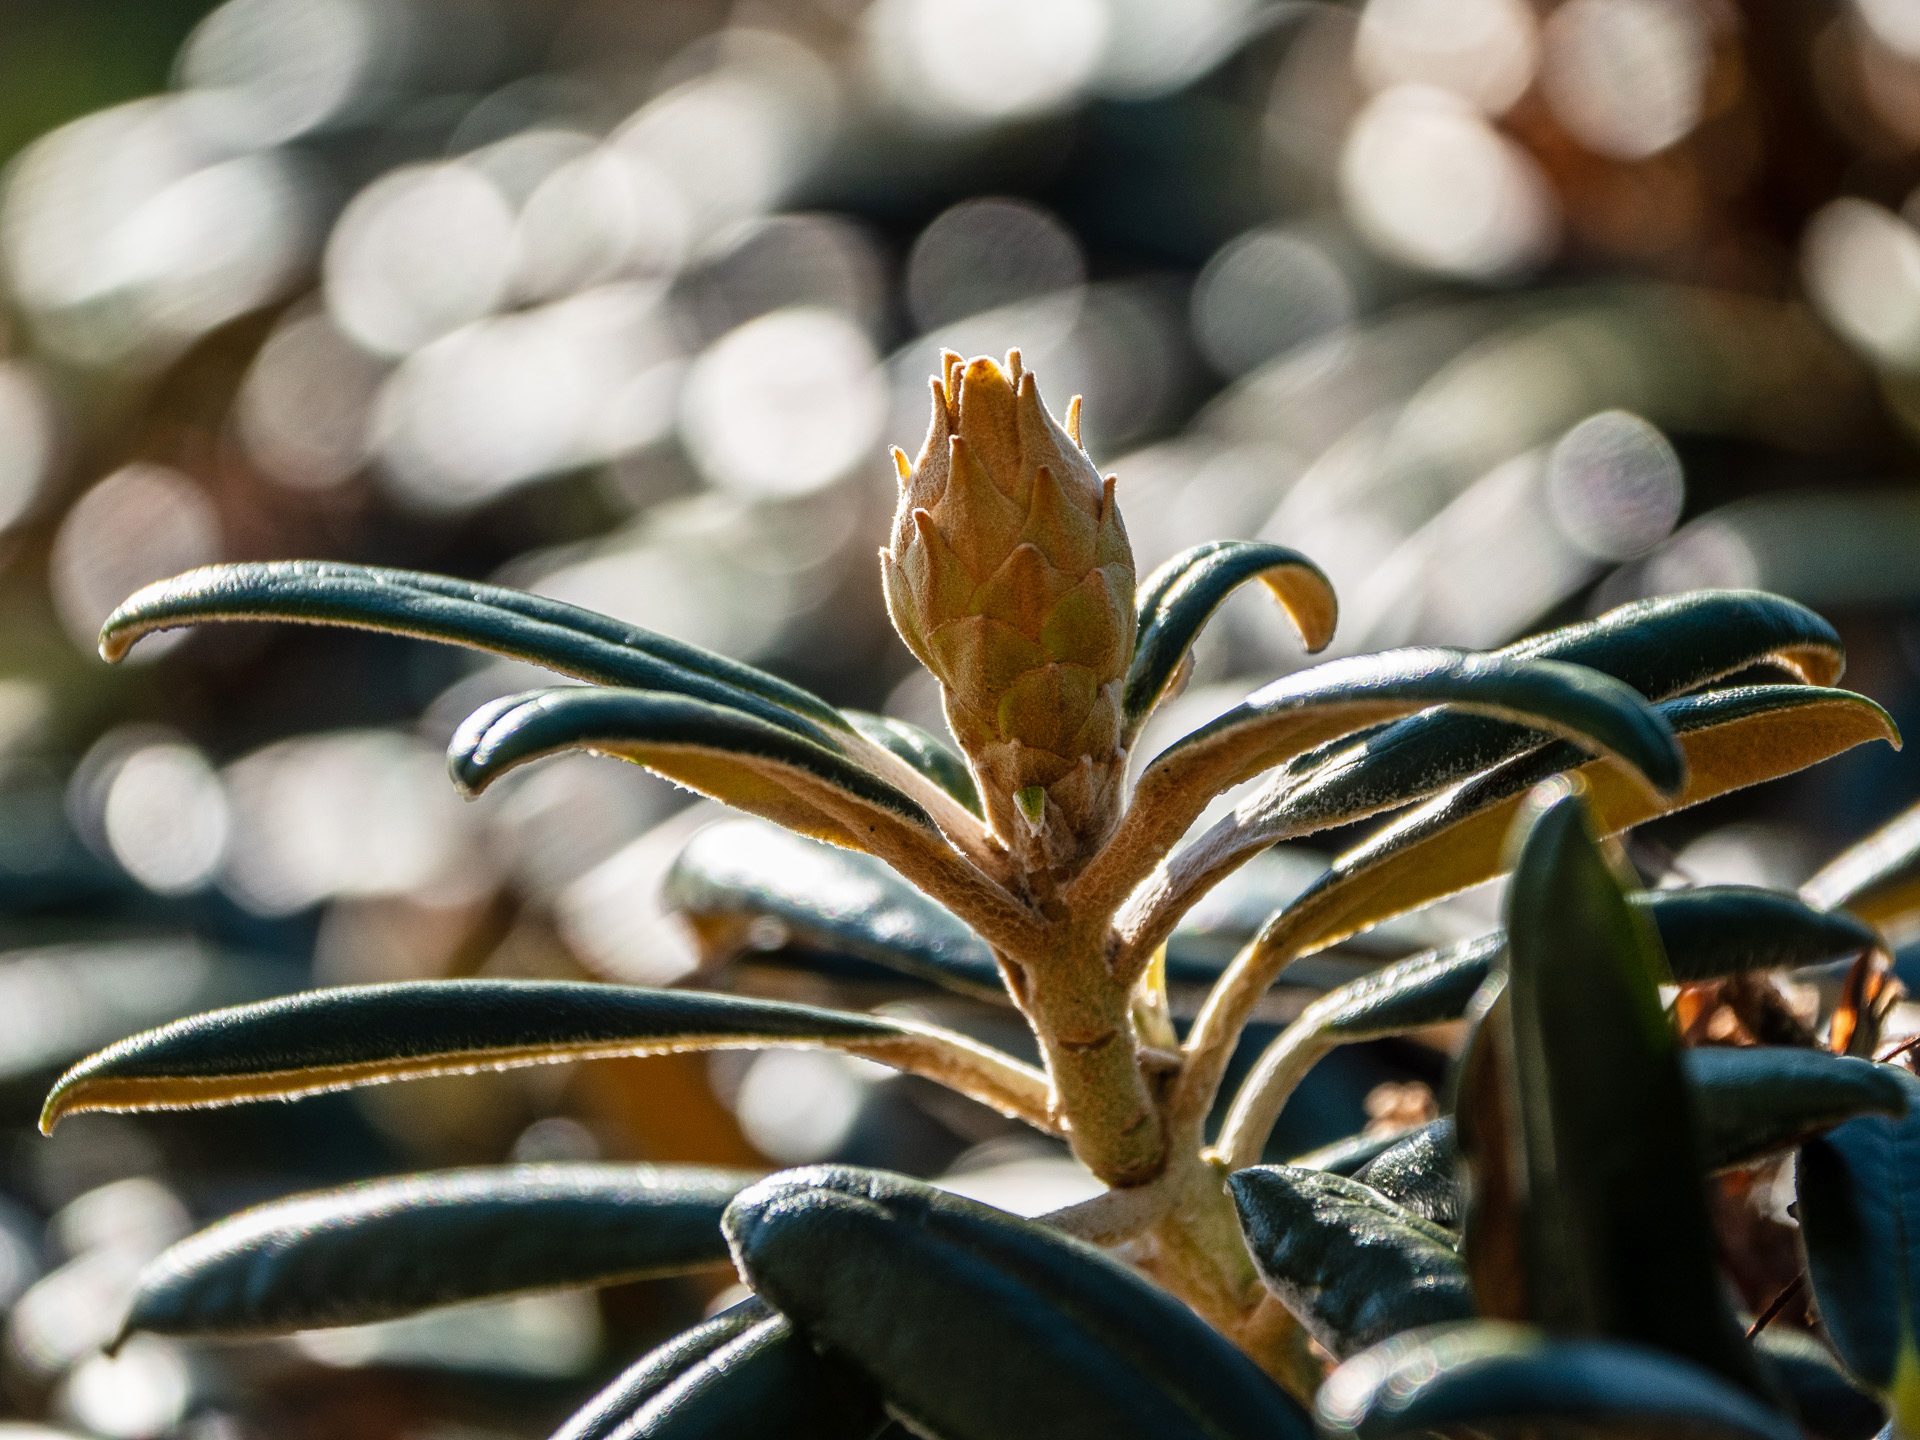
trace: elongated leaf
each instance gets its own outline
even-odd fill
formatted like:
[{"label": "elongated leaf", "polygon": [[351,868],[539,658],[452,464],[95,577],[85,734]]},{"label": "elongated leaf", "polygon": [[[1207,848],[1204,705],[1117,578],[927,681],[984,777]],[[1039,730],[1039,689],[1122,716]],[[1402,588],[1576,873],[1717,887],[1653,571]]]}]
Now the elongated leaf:
[{"label": "elongated leaf", "polygon": [[815,842],[763,821],[723,820],[698,832],[677,857],[664,885],[665,899],[705,931],[743,927],[758,919],[776,920],[791,944],[802,949],[850,956],[986,1000],[1005,1001],[1008,996],[990,947],[973,930],[877,859]]},{"label": "elongated leaf", "polygon": [[1552,1332],[1603,1336],[1648,1345],[1687,1359],[1758,1395],[1766,1389],[1728,1305],[1714,1263],[1714,1241],[1701,1187],[1703,1171],[1678,1045],[1657,997],[1659,954],[1652,926],[1626,900],[1620,883],[1590,832],[1584,801],[1564,791],[1544,804],[1526,833],[1510,887],[1504,968],[1510,1011],[1493,1011],[1513,1083],[1507,1099],[1516,1124],[1506,1139],[1526,1180],[1523,1205],[1527,1316]]},{"label": "elongated leaf", "polygon": [[649,1400],[716,1351],[772,1316],[772,1310],[756,1297],[750,1297],[661,1344],[616,1377],[567,1420],[549,1440],[610,1440]]},{"label": "elongated leaf", "polygon": [[906,721],[855,710],[841,712],[865,738],[898,757],[960,803],[976,817],[984,817],[984,811],[976,782],[965,761],[928,732]]},{"label": "elongated leaf", "polygon": [[728,1200],[756,1178],[751,1172],[612,1164],[555,1164],[424,1173],[292,1197],[244,1211],[168,1249],[143,1272],[125,1327],[172,1334],[253,1335],[371,1322],[438,1305],[528,1291],[666,1275],[722,1264],[728,1256],[718,1222]]},{"label": "elongated leaf", "polygon": [[[1905,1099],[1897,1079],[1869,1062],[1805,1050],[1751,1047],[1684,1050],[1680,1056],[1698,1123],[1703,1163],[1709,1171],[1753,1165],[1862,1114],[1904,1115]],[[1414,1130],[1352,1172],[1356,1179],[1424,1218],[1455,1229],[1464,1224],[1466,1195],[1459,1176],[1459,1156],[1452,1117],[1443,1117]]]},{"label": "elongated leaf", "polygon": [[872,1384],[842,1360],[818,1354],[783,1316],[773,1315],[712,1349],[654,1392],[608,1435],[608,1440],[735,1440],[746,1435],[761,1440],[869,1440],[888,1423],[881,1399]]},{"label": "elongated leaf", "polygon": [[[1843,653],[1837,632],[1816,613],[1784,597],[1751,591],[1700,591],[1631,603],[1599,617],[1524,640],[1492,653],[1510,660],[1553,660],[1585,666],[1620,680],[1651,701],[1671,699],[1718,678],[1763,662],[1787,669],[1807,684],[1831,686],[1843,673]],[[1274,816],[1285,814],[1290,834],[1351,821],[1421,798],[1544,743],[1541,733],[1506,721],[1455,711],[1414,716],[1340,747],[1304,757],[1288,776],[1296,782]]]},{"label": "elongated leaf", "polygon": [[1410,649],[1329,662],[1298,673],[1254,693],[1247,701],[1168,747],[1147,766],[1117,832],[1069,891],[1070,903],[1123,898],[1149,873],[1216,794],[1331,738],[1438,704],[1525,722],[1620,758],[1627,770],[1665,794],[1678,790],[1685,776],[1685,760],[1665,719],[1623,683],[1589,670],[1549,661],[1517,662],[1457,651]]},{"label": "elongated leaf", "polygon": [[[1264,786],[1175,858],[1166,906],[1181,912],[1232,868],[1279,840],[1354,821],[1433,795],[1473,774],[1510,760],[1543,743],[1540,731],[1507,721],[1451,709],[1430,711],[1317,746],[1289,762]],[[1842,653],[1836,632],[1814,612],[1781,597],[1746,591],[1704,591],[1625,605],[1595,620],[1558,629],[1494,653],[1509,660],[1547,659],[1581,664],[1624,681],[1652,701],[1672,698],[1714,679],[1762,662],[1791,670],[1809,684],[1830,685],[1842,671]]]},{"label": "elongated leaf", "polygon": [[588,749],[632,760],[684,786],[785,827],[840,846],[878,855],[910,880],[956,910],[985,935],[1002,943],[1031,941],[1039,925],[1033,914],[951,846],[922,804],[861,764],[739,711],[679,697],[643,692],[570,687],[523,696],[517,703],[484,708],[461,727],[449,749],[449,764],[457,784],[476,794],[508,770],[540,757],[571,749]]},{"label": "elongated leaf", "polygon": [[1894,1070],[1864,1060],[1784,1047],[1701,1048],[1683,1051],[1684,1070],[1695,1097],[1703,1162],[1712,1170],[1745,1166],[1784,1152],[1807,1139],[1863,1115],[1874,1114],[1897,1118],[1906,1114],[1907,1098]]},{"label": "elongated leaf", "polygon": [[[1493,964],[1505,933],[1497,932],[1409,958],[1331,991],[1313,1003],[1270,1044],[1246,1079],[1223,1126],[1220,1147],[1235,1167],[1255,1162],[1287,1098],[1314,1063],[1339,1044],[1384,1037],[1461,1018]],[[1661,939],[1662,980],[1699,981],[1751,970],[1815,964],[1844,957],[1876,943],[1874,933],[1845,913],[1819,911],[1790,895],[1751,886],[1716,886],[1636,893],[1627,902],[1647,913]]]},{"label": "elongated leaf", "polygon": [[1699,1440],[1800,1440],[1799,1428],[1781,1414],[1703,1369],[1644,1347],[1605,1340],[1552,1340],[1528,1327],[1484,1321],[1399,1335],[1347,1361],[1328,1380],[1317,1398],[1316,1419],[1327,1440],[1383,1440],[1438,1431],[1470,1430],[1497,1440],[1512,1440],[1565,1427],[1580,1434],[1638,1439],[1684,1435]]},{"label": "elongated leaf", "polygon": [[1920,907],[1920,806],[1914,806],[1835,858],[1800,889],[1807,902],[1823,908],[1845,907],[1872,924],[1896,932],[1907,930]]},{"label": "elongated leaf", "polygon": [[1456,1231],[1465,1224],[1467,1196],[1460,1172],[1460,1160],[1452,1116],[1443,1116],[1418,1128],[1368,1162],[1356,1173],[1355,1178],[1421,1218]]},{"label": "elongated leaf", "polygon": [[849,722],[817,696],[749,666],[598,613],[521,591],[427,574],[312,560],[209,566],[143,588],[111,614],[101,634],[102,655],[117,661],[143,636],[156,631],[214,621],[261,620],[335,625],[379,630],[453,643],[531,662],[595,683],[669,692],[742,709],[774,724],[791,724],[793,717],[807,717],[801,733],[848,732]]},{"label": "elongated leaf", "polygon": [[1410,1328],[1473,1317],[1475,1307],[1454,1236],[1360,1182],[1320,1171],[1281,1166],[1259,1166],[1235,1172],[1228,1180],[1248,1246],[1264,1282],[1318,1341],[1339,1359]]},{"label": "elongated leaf", "polygon": [[1039,1073],[958,1035],[912,1022],[715,994],[567,982],[496,980],[444,980],[320,990],[196,1016],[127,1039],[73,1066],[51,1090],[41,1117],[46,1130],[67,1114],[90,1110],[172,1109],[295,1097],[383,1081],[559,1061],[711,1049],[793,1046],[836,1049],[928,1076],[1014,1114],[1046,1124],[1046,1081]]},{"label": "elongated leaf", "polygon": [[848,1357],[879,1384],[897,1413],[947,1440],[1145,1440],[1181,1440],[1196,1436],[1303,1440],[1309,1430],[1300,1409],[1248,1360],[1177,1301],[1093,1248],[1035,1224],[903,1178],[836,1167],[816,1167],[775,1176],[737,1197],[724,1220],[739,1267],[755,1288],[817,1344]]},{"label": "elongated leaf", "polygon": [[504,699],[475,713],[456,735],[449,749],[449,769],[463,790],[476,795],[509,770],[534,759],[572,749],[589,749],[630,759],[705,795],[821,839],[858,850],[875,813],[893,826],[909,826],[937,842],[939,831],[922,807],[886,781],[834,751],[739,710],[683,697],[636,690],[561,687]]},{"label": "elongated leaf", "polygon": [[1897,1067],[1885,1067],[1909,1097],[1909,1112],[1899,1121],[1875,1116],[1856,1119],[1801,1147],[1796,1168],[1798,1211],[1813,1297],[1824,1328],[1847,1367],[1888,1399],[1898,1428],[1912,1434],[1920,1423],[1920,1238],[1920,1080]]},{"label": "elongated leaf", "polygon": [[1319,652],[1331,640],[1337,620],[1337,599],[1325,573],[1298,552],[1263,542],[1223,540],[1198,545],[1170,559],[1143,582],[1137,600],[1138,626],[1136,647],[1123,690],[1122,721],[1126,744],[1162,698],[1202,628],[1232,591],[1252,579],[1260,579],[1289,616],[1309,653]]},{"label": "elongated leaf", "polygon": [[1850,1378],[1819,1342],[1806,1333],[1775,1326],[1761,1332],[1755,1342],[1788,1397],[1802,1425],[1819,1440],[1872,1440],[1886,1423],[1885,1410],[1869,1391]]}]

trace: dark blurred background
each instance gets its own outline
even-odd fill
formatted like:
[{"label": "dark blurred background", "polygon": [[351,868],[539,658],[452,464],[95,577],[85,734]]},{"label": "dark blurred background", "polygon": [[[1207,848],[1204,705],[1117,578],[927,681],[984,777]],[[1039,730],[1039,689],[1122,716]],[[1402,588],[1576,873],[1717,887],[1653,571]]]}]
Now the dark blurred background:
[{"label": "dark blurred background", "polygon": [[[843,1003],[903,1002],[1016,1044],[1006,1012],[780,968],[781,934],[755,935],[755,964],[713,967],[658,895],[679,845],[714,813],[634,768],[578,756],[530,768],[468,805],[446,783],[440,750],[468,709],[542,679],[528,668],[364,634],[253,626],[151,639],[113,670],[93,650],[101,619],[138,585],[213,560],[324,556],[494,579],[585,604],[776,670],[833,698],[938,725],[937,695],[887,628],[873,556],[894,502],[888,443],[917,448],[936,353],[1021,349],[1056,411],[1083,392],[1087,446],[1119,486],[1142,572],[1199,539],[1258,535],[1304,549],[1333,575],[1344,606],[1335,654],[1421,641],[1482,647],[1641,596],[1707,585],[1764,586],[1815,605],[1844,630],[1853,684],[1912,725],[1920,716],[1920,9],[1910,0],[1177,0],[86,0],[4,0],[0,18],[0,1174],[1,1436],[470,1440],[539,1436],[626,1359],[709,1306],[731,1277],[536,1297],[280,1343],[188,1346],[146,1337],[102,1355],[138,1266],[195,1224],[292,1190],[433,1165],[595,1157],[762,1165],[840,1157],[922,1173],[1029,1212],[1087,1193],[1071,1162],[970,1105],[853,1062],[803,1053],[554,1067],[178,1117],[81,1116],[42,1140],[31,1121],[49,1078],[86,1050],[192,1010],[318,984],[463,974],[738,984]],[[1645,853],[1688,878],[1796,884],[1835,848],[1916,798],[1916,769],[1880,747],[1656,827]],[[1274,1143],[1286,1155],[1420,1108],[1445,1066],[1441,1049],[1405,1043],[1344,1051],[1299,1094]],[[1304,660],[1278,616],[1246,597],[1204,639],[1194,682],[1143,752]],[[1492,897],[1471,894],[1400,934],[1402,947],[1490,922]]]}]

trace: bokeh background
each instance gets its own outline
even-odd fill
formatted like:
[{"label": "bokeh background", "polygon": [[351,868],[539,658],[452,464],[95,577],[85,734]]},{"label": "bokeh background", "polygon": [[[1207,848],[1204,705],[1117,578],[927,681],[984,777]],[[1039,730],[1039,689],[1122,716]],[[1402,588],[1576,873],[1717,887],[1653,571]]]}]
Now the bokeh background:
[{"label": "bokeh background", "polygon": [[[1214,536],[1273,538],[1319,560],[1344,602],[1335,654],[1419,641],[1485,647],[1646,594],[1756,584],[1820,607],[1848,638],[1851,685],[1920,722],[1920,7],[1907,0],[870,0],[0,0],[0,1306],[0,1435],[453,1440],[539,1436],[627,1358],[708,1307],[730,1277],[537,1298],[279,1343],[186,1346],[146,1337],[102,1355],[139,1264],[199,1222],[292,1190],[425,1166],[592,1156],[769,1165],[836,1156],[934,1176],[1031,1210],[1080,1193],[1070,1164],[971,1105],[854,1063],[807,1054],[574,1065],[175,1118],[78,1117],[44,1140],[31,1121],[48,1079],[85,1050],[192,1010],[316,984],[465,974],[733,984],[849,1004],[891,999],[1006,1037],[1005,1012],[782,968],[778,926],[719,969],[661,904],[660,877],[710,811],[639,770],[581,756],[532,768],[468,805],[445,782],[441,748],[468,709],[542,679],[529,669],[361,633],[238,627],[151,640],[110,670],[92,639],[111,607],[142,583],[215,560],[321,556],[491,578],[588,605],[773,669],[834,699],[938,725],[937,697],[886,625],[873,558],[895,495],[886,445],[918,446],[936,353],[1021,350],[1056,410],[1081,392],[1087,446],[1118,483],[1141,569]],[[1656,828],[1639,858],[1693,878],[1797,883],[1830,851],[1920,796],[1920,770],[1880,747]],[[1421,1108],[1445,1063],[1430,1046],[1359,1046],[1303,1089],[1274,1142],[1285,1155]],[[1304,661],[1279,617],[1249,597],[1224,612],[1161,739]],[[1487,923],[1488,897],[1468,897],[1398,942]]]}]

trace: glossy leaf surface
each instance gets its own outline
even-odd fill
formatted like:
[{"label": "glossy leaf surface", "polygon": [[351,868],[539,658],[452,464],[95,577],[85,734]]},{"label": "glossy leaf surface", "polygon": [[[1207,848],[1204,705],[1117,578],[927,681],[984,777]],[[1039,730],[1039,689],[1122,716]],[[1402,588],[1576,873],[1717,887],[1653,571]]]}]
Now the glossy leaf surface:
[{"label": "glossy leaf surface", "polygon": [[761,1440],[870,1440],[888,1421],[873,1385],[839,1358],[818,1354],[783,1316],[773,1315],[712,1349],[651,1395],[620,1425],[608,1432],[608,1440],[735,1440],[746,1435]]},{"label": "glossy leaf surface", "polygon": [[1552,1340],[1528,1327],[1484,1321],[1399,1335],[1347,1361],[1330,1377],[1317,1398],[1316,1419],[1327,1440],[1385,1440],[1437,1431],[1471,1430],[1492,1440],[1512,1440],[1569,1426],[1575,1433],[1638,1440],[1802,1440],[1794,1422],[1708,1372],[1649,1348],[1607,1340]]},{"label": "glossy leaf surface", "polygon": [[[1594,620],[1556,629],[1493,652],[1507,659],[1560,661],[1586,666],[1620,680],[1653,702],[1673,698],[1712,680],[1766,661],[1792,670],[1808,684],[1831,685],[1843,671],[1843,653],[1837,632],[1814,611],[1782,597],[1751,591],[1698,591],[1624,605]],[[1404,719],[1362,739],[1307,756],[1292,770],[1284,808],[1294,833],[1360,818],[1417,799],[1520,755],[1544,741],[1539,732],[1502,720],[1454,712],[1434,712]]]},{"label": "glossy leaf surface", "polygon": [[774,1312],[756,1297],[750,1297],[662,1343],[623,1371],[569,1418],[549,1440],[610,1440],[649,1400],[716,1351],[772,1316]]},{"label": "glossy leaf surface", "polygon": [[553,1164],[430,1172],[292,1197],[242,1212],[168,1249],[143,1272],[126,1327],[172,1334],[265,1334],[386,1319],[437,1305],[515,1293],[679,1273],[726,1263],[727,1254],[718,1219],[731,1197],[756,1178],[751,1172],[612,1164]]},{"label": "glossy leaf surface", "polygon": [[1894,1070],[1863,1060],[1786,1047],[1700,1048],[1683,1051],[1683,1066],[1695,1097],[1703,1163],[1711,1170],[1747,1165],[1792,1148],[1803,1140],[1864,1115],[1904,1116],[1908,1102],[1903,1088]]},{"label": "glossy leaf surface", "polygon": [[1196,637],[1223,601],[1241,585],[1258,578],[1287,613],[1309,654],[1320,650],[1332,639],[1339,607],[1331,584],[1321,570],[1299,552],[1263,542],[1222,540],[1200,544],[1169,559],[1142,584],[1137,599],[1138,626],[1135,652],[1126,677],[1122,702],[1123,728],[1130,736],[1158,703],[1184,661]]},{"label": "glossy leaf surface", "polygon": [[1465,1220],[1467,1196],[1460,1172],[1460,1161],[1452,1116],[1444,1116],[1415,1129],[1378,1154],[1355,1173],[1355,1178],[1421,1218],[1451,1229],[1460,1230]]},{"label": "glossy leaf surface", "polygon": [[[1506,1098],[1514,1126],[1505,1136],[1478,1129],[1470,1151],[1505,1143],[1524,1182],[1522,1208],[1526,1316],[1554,1333],[1596,1335],[1653,1346],[1760,1394],[1764,1386],[1727,1304],[1714,1260],[1714,1239],[1703,1196],[1703,1171],[1678,1044],[1658,999],[1659,942],[1642,912],[1627,904],[1620,881],[1591,833],[1583,799],[1565,791],[1544,801],[1525,836],[1509,889],[1505,970],[1508,1007],[1488,1017],[1511,1085]],[[1469,1258],[1479,1232],[1469,1223]]]},{"label": "glossy leaf surface", "polygon": [[903,1021],[709,993],[548,981],[446,980],[320,990],[196,1016],[132,1037],[75,1065],[53,1088],[42,1114],[43,1128],[78,1110],[170,1109],[299,1096],[383,1081],[537,1063],[706,1049],[793,1046],[835,1048],[932,1076],[983,1099],[992,1092],[1003,1106],[1044,1115],[1046,1082],[1038,1073],[956,1035]]},{"label": "glossy leaf surface", "polygon": [[102,654],[116,661],[142,636],[165,629],[214,621],[287,621],[374,629],[466,646],[541,665],[591,682],[681,694],[746,710],[779,725],[798,715],[829,731],[846,731],[850,724],[820,698],[750,666],[592,611],[521,591],[429,574],[315,561],[286,561],[205,567],[146,587],[115,609],[101,632]]},{"label": "glossy leaf surface", "polygon": [[798,948],[853,956],[947,988],[1001,1002],[1007,995],[990,947],[976,933],[878,859],[816,842],[760,820],[722,820],[699,831],[676,859],[665,884],[665,898],[675,909],[698,923],[745,925],[763,917],[777,922]]},{"label": "glossy leaf surface", "polygon": [[1474,1304],[1455,1237],[1361,1182],[1320,1171],[1283,1166],[1258,1166],[1235,1172],[1228,1181],[1248,1246],[1265,1284],[1337,1359],[1405,1330],[1474,1316]]},{"label": "glossy leaf surface", "polygon": [[901,1177],[837,1167],[816,1167],[777,1175],[737,1196],[724,1221],[742,1274],[815,1343],[846,1356],[875,1380],[898,1413],[948,1440],[1147,1440],[1180,1440],[1193,1436],[1280,1440],[1309,1434],[1304,1414],[1262,1372],[1183,1305],[1095,1249],[1040,1226]]},{"label": "glossy leaf surface", "polygon": [[1920,1080],[1900,1068],[1886,1067],[1910,1098],[1905,1118],[1862,1117],[1802,1146],[1796,1166],[1799,1220],[1813,1298],[1829,1337],[1849,1369],[1888,1397],[1898,1423],[1911,1432],[1920,1421],[1920,1188]]}]

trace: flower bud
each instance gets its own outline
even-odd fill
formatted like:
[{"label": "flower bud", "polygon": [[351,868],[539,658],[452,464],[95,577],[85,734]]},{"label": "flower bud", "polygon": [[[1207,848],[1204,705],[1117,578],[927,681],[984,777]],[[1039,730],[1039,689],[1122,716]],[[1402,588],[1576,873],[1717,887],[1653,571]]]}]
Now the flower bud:
[{"label": "flower bud", "polygon": [[[912,651],[941,682],[948,722],[973,766],[994,832],[1014,852],[1057,873],[1071,871],[1106,837],[1117,817],[1125,758],[1119,746],[1121,689],[1135,643],[1135,567],[1109,478],[1104,483],[1076,439],[1048,413],[1016,350],[1004,370],[991,359],[943,355],[943,373],[934,379],[932,424],[917,461],[894,450],[901,488],[890,548],[881,551],[886,598],[894,624]],[[1077,433],[1077,399],[1067,422]]]}]

